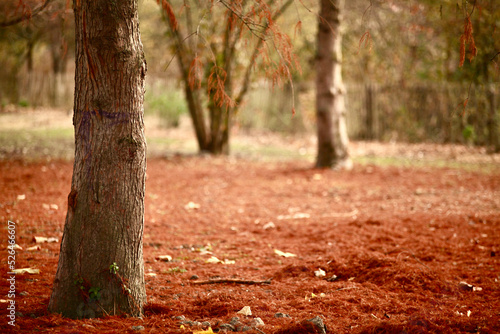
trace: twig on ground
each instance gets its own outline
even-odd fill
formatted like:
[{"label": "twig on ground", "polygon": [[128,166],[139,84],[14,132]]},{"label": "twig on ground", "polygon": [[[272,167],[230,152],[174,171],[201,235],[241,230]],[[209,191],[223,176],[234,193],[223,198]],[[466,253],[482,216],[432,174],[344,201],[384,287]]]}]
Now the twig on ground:
[{"label": "twig on ground", "polygon": [[354,289],[358,289],[358,287],[351,286],[349,287],[345,287],[336,289],[336,291],[347,290]]},{"label": "twig on ground", "polygon": [[203,281],[195,281],[191,283],[200,285],[205,284],[222,284],[227,283],[252,285],[265,284],[271,284],[271,279],[260,281],[251,280],[233,279],[209,279],[211,280]]},{"label": "twig on ground", "polygon": [[355,209],[350,212],[343,213],[339,213],[325,214],[318,217],[322,218],[334,218],[349,217],[357,215],[359,213],[359,209]]},{"label": "twig on ground", "polygon": [[253,327],[254,329],[263,334],[267,334],[266,333],[256,327]]}]

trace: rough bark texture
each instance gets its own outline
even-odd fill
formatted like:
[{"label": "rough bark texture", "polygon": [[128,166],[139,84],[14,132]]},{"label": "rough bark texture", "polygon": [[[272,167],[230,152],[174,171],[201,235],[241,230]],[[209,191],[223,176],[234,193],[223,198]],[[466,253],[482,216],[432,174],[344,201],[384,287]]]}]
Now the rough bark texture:
[{"label": "rough bark texture", "polygon": [[140,34],[136,0],[125,0],[117,2],[105,0],[74,0],[76,34],[76,55],[74,123],[76,148],[71,191],[68,197],[68,208],[60,252],[59,262],[48,310],[73,318],[95,317],[111,314],[141,315],[146,298],[144,278],[142,241],[144,220],[144,202],[146,162],[145,157],[146,147],[143,122],[143,101],[146,66]]},{"label": "rough bark texture", "polygon": [[341,12],[343,5],[343,0],[320,0],[321,5],[318,32],[318,43],[316,88],[317,92],[316,103],[318,147],[316,167],[352,168],[352,163],[349,156],[347,131],[345,121],[345,103],[344,99],[345,89],[342,81],[341,70],[342,57],[341,52],[341,34],[340,30]]}]

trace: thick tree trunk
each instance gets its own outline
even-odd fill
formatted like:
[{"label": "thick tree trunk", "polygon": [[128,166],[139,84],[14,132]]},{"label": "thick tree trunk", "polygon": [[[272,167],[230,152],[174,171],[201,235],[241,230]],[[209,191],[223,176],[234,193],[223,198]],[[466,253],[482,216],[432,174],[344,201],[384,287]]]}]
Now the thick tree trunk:
[{"label": "thick tree trunk", "polygon": [[317,91],[316,102],[318,146],[316,167],[322,168],[326,167],[351,169],[352,165],[348,150],[348,139],[345,121],[345,103],[344,99],[345,91],[341,74],[341,34],[340,29],[341,11],[343,7],[343,0],[320,0],[321,7],[319,16],[317,62],[316,87]]},{"label": "thick tree trunk", "polygon": [[116,314],[140,316],[146,299],[144,279],[142,240],[143,233],[146,154],[143,120],[143,102],[146,65],[140,36],[137,9],[137,0],[125,0],[117,2],[105,0],[74,0],[76,39],[75,102],[73,121],[75,129],[75,158],[71,190],[68,199],[68,209],[60,251],[59,262],[49,306],[50,311],[71,318],[82,318]]}]

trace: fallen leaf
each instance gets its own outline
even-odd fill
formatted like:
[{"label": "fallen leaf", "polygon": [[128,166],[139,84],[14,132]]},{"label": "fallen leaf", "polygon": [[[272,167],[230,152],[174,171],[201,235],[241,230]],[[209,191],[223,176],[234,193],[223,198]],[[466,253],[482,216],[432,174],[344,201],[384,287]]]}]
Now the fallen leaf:
[{"label": "fallen leaf", "polygon": [[241,310],[237,312],[237,314],[241,314],[247,316],[253,315],[252,314],[251,310],[249,306],[244,306]]},{"label": "fallen leaf", "polygon": [[279,250],[275,249],[274,248],[274,252],[278,255],[284,257],[295,257],[298,255],[291,253],[287,252],[283,252]]},{"label": "fallen leaf", "polygon": [[33,239],[35,242],[36,243],[41,243],[48,242],[46,243],[58,242],[58,239],[53,237],[48,237],[50,238],[44,237],[42,237],[34,236]]},{"label": "fallen leaf", "polygon": [[294,219],[306,219],[310,218],[310,214],[306,213],[297,212],[292,215],[280,215],[276,218],[279,220]]},{"label": "fallen leaf", "polygon": [[39,269],[27,268],[23,268],[21,269],[17,269],[11,270],[12,273],[19,274],[29,273],[30,274],[39,274],[40,272],[40,270]]},{"label": "fallen leaf", "polygon": [[322,175],[317,173],[315,174],[314,174],[312,179],[315,180],[320,180],[322,179]]},{"label": "fallen leaf", "polygon": [[228,264],[235,264],[235,262],[234,260],[230,260],[226,259],[223,261],[214,256],[213,256],[206,260],[206,263],[212,263],[217,264],[215,263]]},{"label": "fallen leaf", "polygon": [[273,222],[269,222],[263,226],[263,229],[266,230],[276,228],[275,224]]},{"label": "fallen leaf", "polygon": [[210,326],[207,330],[203,330],[197,331],[198,330],[193,331],[193,334],[211,334],[215,332],[213,332],[211,327]]},{"label": "fallen leaf", "polygon": [[211,249],[212,251],[212,247],[211,244],[208,244],[208,245],[200,247],[197,248],[192,251],[198,252],[201,254],[199,255],[212,254]]},{"label": "fallen leaf", "polygon": [[223,262],[217,258],[218,257],[213,256],[211,257],[204,262],[209,263],[218,263]]},{"label": "fallen leaf", "polygon": [[314,271],[316,277],[322,277],[326,276],[326,272],[324,271],[320,268],[318,270]]},{"label": "fallen leaf", "polygon": [[47,241],[49,239],[45,237],[40,237],[34,236],[33,239],[35,242],[36,243],[43,243]]},{"label": "fallen leaf", "polygon": [[199,209],[201,207],[200,204],[192,202],[191,200],[190,202],[185,205],[185,209],[188,210],[192,210]]},{"label": "fallen leaf", "polygon": [[250,326],[253,327],[260,327],[265,326],[265,324],[261,318],[259,317],[255,318],[250,321]]},{"label": "fallen leaf", "polygon": [[155,257],[156,260],[161,261],[168,262],[172,261],[172,256],[168,255],[162,255]]},{"label": "fallen leaf", "polygon": [[319,295],[313,294],[315,293],[311,293],[311,296],[306,295],[304,299],[308,301],[315,298],[323,298],[327,295],[324,293],[320,293]]},{"label": "fallen leaf", "polygon": [[473,289],[473,285],[470,284],[466,282],[462,281],[460,282],[459,282],[458,286],[461,290],[465,290],[472,291]]}]

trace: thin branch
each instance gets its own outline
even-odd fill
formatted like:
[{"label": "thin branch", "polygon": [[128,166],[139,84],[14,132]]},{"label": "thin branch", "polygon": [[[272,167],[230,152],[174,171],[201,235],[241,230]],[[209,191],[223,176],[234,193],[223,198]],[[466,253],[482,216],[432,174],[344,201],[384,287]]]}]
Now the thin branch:
[{"label": "thin branch", "polygon": [[366,16],[369,11],[371,13],[368,15],[372,15],[371,14],[373,6],[373,2],[374,1],[370,0],[370,4],[369,5],[365,10],[362,16],[362,21],[365,21],[365,16]]},{"label": "thin branch", "polygon": [[[261,39],[265,39],[265,35],[261,31],[257,32],[256,33],[257,29],[253,27],[257,27],[260,28],[264,32],[267,26],[258,24],[251,21],[246,20],[243,14],[239,13],[236,11],[228,4],[223,0],[218,1],[235,15],[239,18],[244,25],[246,25],[250,32],[258,38]],[[258,35],[261,34],[263,35]]]},{"label": "thin branch", "polygon": [[45,0],[45,2],[40,6],[34,10],[30,12],[24,13],[19,17],[3,22],[0,22],[0,27],[5,27],[9,26],[14,25],[23,21],[28,20],[39,14],[41,11],[45,9],[52,0]]},{"label": "thin branch", "polygon": [[468,90],[466,99],[462,102],[458,104],[458,106],[459,108],[461,104],[463,108],[462,111],[461,116],[463,117],[465,115],[467,107],[469,101],[470,95],[472,84],[472,82],[470,82]]},{"label": "thin branch", "polygon": [[499,54],[500,56],[500,51],[496,53],[490,60],[491,61],[493,61]]},{"label": "thin branch", "polygon": [[[474,12],[474,11],[476,7],[476,0],[474,0],[473,6],[471,11],[470,14],[468,13],[465,14],[469,17],[471,17]],[[466,6],[464,6],[464,10],[467,11]]]},{"label": "thin branch", "polygon": [[254,329],[261,333],[262,334],[266,334],[266,333],[259,329],[260,328],[254,327],[252,328]]},{"label": "thin branch", "polygon": [[[240,91],[236,99],[236,105],[239,105],[243,99],[249,88],[250,78],[252,70],[257,58],[260,48],[262,44],[265,40],[259,39],[250,58],[250,62],[247,67],[244,76],[243,82],[243,86]],[[272,18],[273,21],[277,20],[293,1],[294,0],[289,0],[283,4],[281,8],[276,12]],[[268,27],[268,23],[264,29],[264,32]]]},{"label": "thin branch", "polygon": [[[164,67],[164,70],[167,70],[174,59],[175,59],[176,55],[178,55],[180,51],[179,49],[176,49],[173,55]],[[190,38],[191,36],[196,34],[196,32],[194,32],[185,37],[182,41],[183,42]]]},{"label": "thin branch", "polygon": [[200,285],[209,284],[235,284],[254,285],[267,285],[271,284],[271,279],[260,281],[251,280],[233,279],[209,279],[211,280],[203,281],[195,281],[191,283],[194,284]]}]

